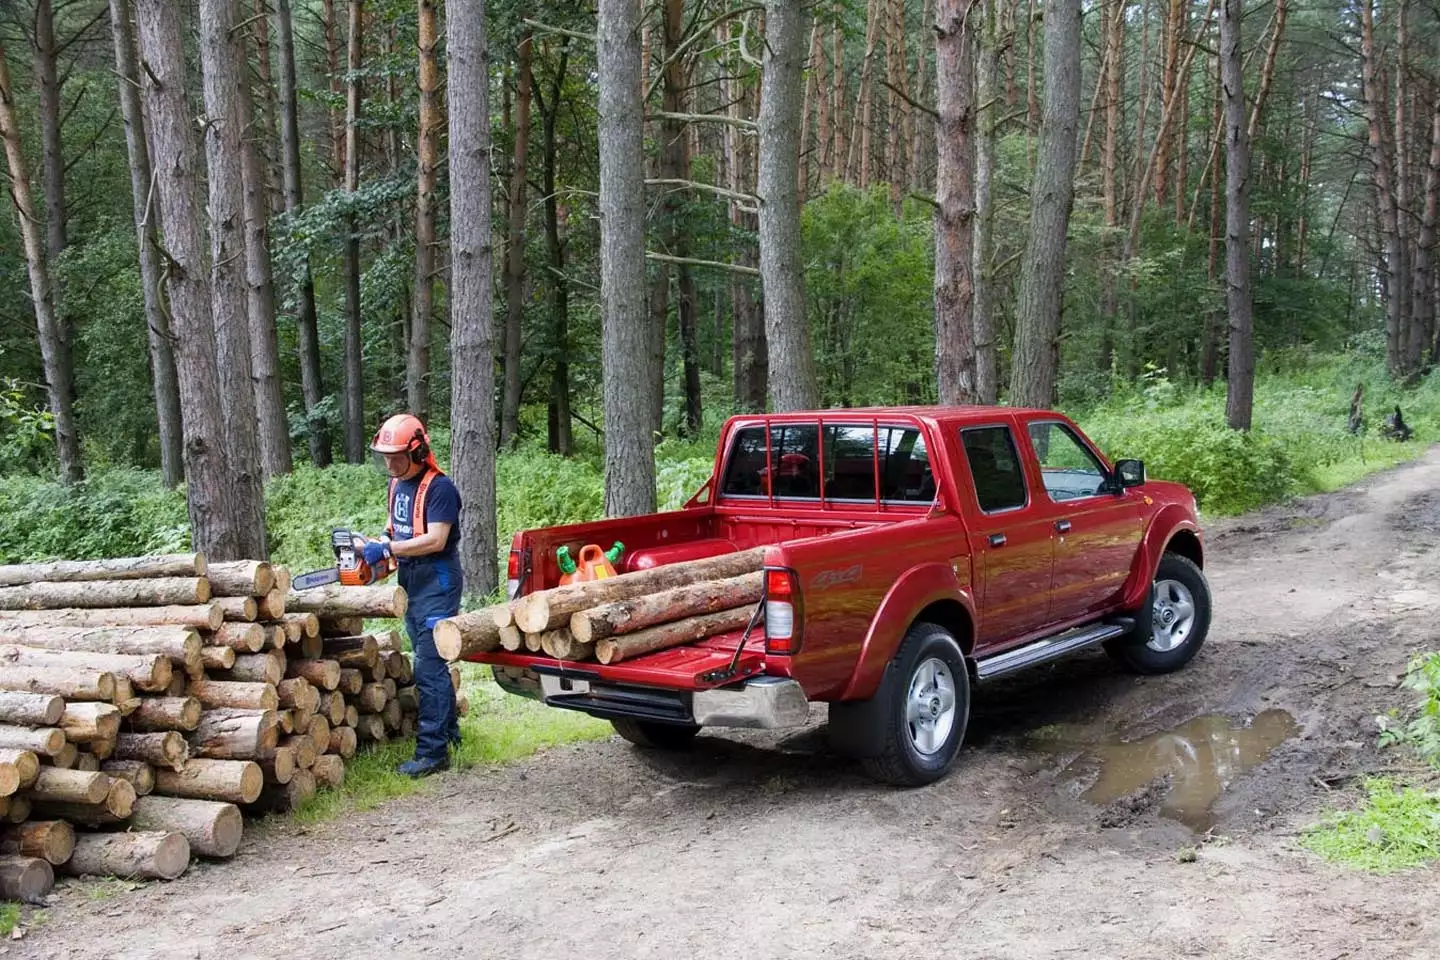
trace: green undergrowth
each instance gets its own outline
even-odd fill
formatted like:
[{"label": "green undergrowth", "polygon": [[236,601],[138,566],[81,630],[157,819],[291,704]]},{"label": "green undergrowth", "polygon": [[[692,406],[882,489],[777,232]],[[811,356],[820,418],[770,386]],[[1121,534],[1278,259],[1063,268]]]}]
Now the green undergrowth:
[{"label": "green undergrowth", "polygon": [[0,902],[0,938],[8,938],[20,921],[21,913],[21,907],[18,903],[11,901]]},{"label": "green undergrowth", "polygon": [[[579,713],[549,708],[531,700],[506,694],[491,680],[488,668],[462,663],[462,690],[470,701],[469,715],[461,718],[462,745],[452,756],[452,770],[466,770],[478,766],[511,762],[553,746],[608,737],[612,731],[609,724]],[[432,791],[446,782],[449,774],[417,781],[396,773],[395,768],[414,754],[413,738],[363,750],[346,764],[346,780],[340,788],[321,791],[293,815],[296,821],[309,824],[329,820],[352,811],[371,809],[393,798]]]},{"label": "green undergrowth", "polygon": [[1377,873],[1390,873],[1423,865],[1440,858],[1440,793],[1383,779],[1366,781],[1364,803],[1356,810],[1335,812],[1301,835],[1301,845],[1330,861]]}]

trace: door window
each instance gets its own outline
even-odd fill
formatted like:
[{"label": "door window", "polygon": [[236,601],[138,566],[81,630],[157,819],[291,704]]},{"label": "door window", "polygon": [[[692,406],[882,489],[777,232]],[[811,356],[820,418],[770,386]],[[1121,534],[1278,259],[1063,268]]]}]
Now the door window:
[{"label": "door window", "polygon": [[1023,507],[1027,501],[1027,491],[1018,453],[1009,426],[963,429],[961,436],[973,480],[978,503],[982,512],[991,513]]},{"label": "door window", "polygon": [[1035,422],[1028,425],[1029,437],[1041,467],[1044,487],[1051,501],[1058,502],[1099,495],[1108,492],[1108,473],[1090,450],[1063,424],[1055,422]]}]

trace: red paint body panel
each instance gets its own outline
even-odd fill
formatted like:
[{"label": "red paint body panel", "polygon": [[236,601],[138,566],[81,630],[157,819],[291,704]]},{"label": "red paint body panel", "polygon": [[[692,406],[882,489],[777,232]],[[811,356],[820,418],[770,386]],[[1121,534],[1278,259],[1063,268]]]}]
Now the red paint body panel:
[{"label": "red paint body panel", "polygon": [[[961,636],[979,657],[1109,615],[1134,610],[1143,602],[1158,559],[1178,530],[1200,536],[1193,495],[1178,483],[1148,482],[1123,493],[1052,500],[1027,427],[1034,422],[1062,423],[1098,458],[1106,471],[1113,467],[1068,419],[1049,411],[979,407],[910,407],[805,412],[731,418],[722,433],[711,479],[683,510],[517,533],[512,546],[522,554],[521,593],[556,586],[560,577],[554,551],[565,544],[574,555],[585,544],[625,543],[624,572],[764,545],[767,565],[793,569],[799,580],[798,651],[791,655],[766,654],[762,626],[757,628],[740,659],[738,679],[758,673],[796,678],[812,701],[869,698],[912,623],[929,606]],[[765,425],[812,424],[877,430],[892,426],[920,430],[936,489],[933,503],[785,498],[760,495],[727,498],[720,493],[733,439],[739,429]],[[592,662],[565,666],[610,681],[692,691],[712,684],[701,676],[730,664],[739,632],[606,667]],[[1024,506],[991,514],[982,512],[960,431],[997,425],[1010,429],[1028,489]],[[563,664],[544,656],[495,652],[474,656],[476,662],[558,669]],[[842,462],[853,482],[854,458]],[[818,472],[826,474],[822,450]]]}]

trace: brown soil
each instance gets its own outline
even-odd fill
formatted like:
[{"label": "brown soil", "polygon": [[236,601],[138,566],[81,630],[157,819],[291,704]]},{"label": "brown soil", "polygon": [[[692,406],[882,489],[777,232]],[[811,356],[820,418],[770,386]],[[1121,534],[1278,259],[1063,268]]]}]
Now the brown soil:
[{"label": "brown soil", "polygon": [[[76,886],[60,886],[46,920],[9,947],[11,957],[270,957],[759,958],[763,957],[1214,958],[1415,958],[1440,956],[1439,868],[1378,878],[1325,864],[1297,847],[1296,834],[1328,807],[1353,801],[1358,775],[1400,762],[1376,750],[1376,715],[1409,699],[1394,684],[1412,653],[1437,646],[1433,620],[1440,604],[1440,451],[1352,489],[1212,525],[1207,547],[1216,612],[1209,643],[1189,669],[1165,678],[1140,678],[1117,671],[1101,653],[1088,654],[977,690],[967,747],[953,776],[924,790],[902,791],[876,786],[826,749],[820,707],[808,729],[783,735],[707,733],[684,755],[645,754],[618,740],[555,749],[521,764],[444,776],[431,794],[319,827],[253,830],[233,863],[198,866],[181,879],[94,901]],[[1088,745],[1135,741],[1210,713],[1242,726],[1264,710],[1289,711],[1299,730],[1254,767],[1224,775],[1225,791],[1204,813],[1209,830],[1201,834],[1163,812],[1174,777],[1161,773],[1111,803],[1091,803],[1082,796],[1101,772]]]}]

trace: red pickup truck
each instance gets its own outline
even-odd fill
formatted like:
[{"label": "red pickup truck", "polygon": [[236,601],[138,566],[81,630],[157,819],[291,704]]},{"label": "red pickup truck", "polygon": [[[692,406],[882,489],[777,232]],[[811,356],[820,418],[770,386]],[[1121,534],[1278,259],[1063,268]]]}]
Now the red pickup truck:
[{"label": "red pickup truck", "polygon": [[1176,670],[1191,660],[1205,640],[1212,610],[1194,498],[1182,485],[1147,480],[1140,460],[1109,462],[1068,418],[1049,411],[991,407],[910,407],[832,410],[734,417],[724,426],[712,475],[683,510],[517,533],[508,564],[512,598],[558,584],[557,547],[625,542],[621,573],[765,546],[765,597],[748,629],[606,666],[496,651],[469,658],[494,665],[497,681],[508,691],[611,720],[619,734],[644,747],[683,748],[704,725],[774,728],[804,724],[812,701],[828,701],[831,743],[884,781],[915,786],[941,778],[952,765],[967,728],[971,686],[1099,643],[1130,670],[1154,674]]}]

